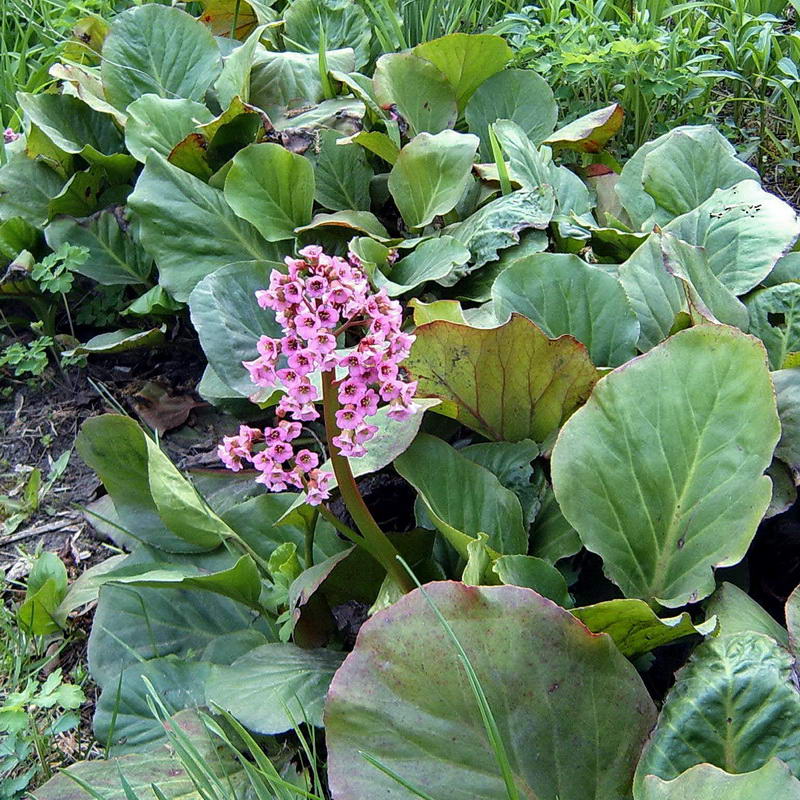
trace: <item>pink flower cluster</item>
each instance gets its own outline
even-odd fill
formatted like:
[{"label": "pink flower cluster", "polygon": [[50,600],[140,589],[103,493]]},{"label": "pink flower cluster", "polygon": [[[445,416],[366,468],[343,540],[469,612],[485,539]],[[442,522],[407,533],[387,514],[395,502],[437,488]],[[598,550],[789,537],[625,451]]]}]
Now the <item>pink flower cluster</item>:
[{"label": "pink flower cluster", "polygon": [[3,133],[4,141],[5,144],[10,144],[14,142],[20,138],[21,134],[16,133],[12,128],[6,128]]},{"label": "pink flower cluster", "polygon": [[[336,382],[340,407],[335,416],[340,432],[330,442],[347,458],[366,455],[365,445],[379,429],[368,422],[383,402],[389,405],[388,417],[402,421],[419,409],[413,400],[417,384],[403,378],[399,365],[408,355],[415,337],[401,332],[402,307],[382,290],[374,293],[355,256],[350,261],[326,255],[319,246],[309,246],[300,251],[301,259],[287,258],[288,274],[273,270],[269,288],[256,293],[260,307],[273,310],[285,334],[279,339],[262,336],[257,344],[258,359],[243,363],[257,387],[285,389],[276,411],[279,418],[290,417],[295,423],[280,421],[278,428],[264,430],[262,439],[254,439],[250,428],[243,428],[237,437],[227,437],[219,449],[221,459],[232,469],[240,469],[243,457],[263,473],[259,480],[276,492],[284,490],[287,484],[310,486],[309,503],[316,504],[327,497],[328,473],[320,473],[308,458],[309,451],[301,451],[295,457],[289,442],[299,434],[299,424],[320,417],[314,403],[320,400],[319,392],[310,379],[313,373],[340,370],[346,374]],[[337,353],[337,336],[351,329],[359,329],[363,334],[354,349]],[[255,442],[266,441],[266,449],[250,456]],[[284,466],[294,455],[295,464],[289,471]],[[299,475],[304,471],[313,473],[309,481]],[[274,435],[279,444],[269,444]]]},{"label": "pink flower cluster", "polygon": [[[241,425],[238,435],[224,437],[218,448],[218,454],[226,466],[234,472],[241,471],[244,462],[248,462],[261,473],[255,480],[263,484],[271,491],[284,491],[291,485],[307,491],[307,501],[312,505],[317,505],[329,496],[328,486],[333,477],[332,473],[318,470],[319,456],[306,448],[295,452],[291,442],[300,436],[302,427],[299,422],[281,420],[276,427],[261,429]],[[254,446],[263,443],[263,449],[254,452]]]}]

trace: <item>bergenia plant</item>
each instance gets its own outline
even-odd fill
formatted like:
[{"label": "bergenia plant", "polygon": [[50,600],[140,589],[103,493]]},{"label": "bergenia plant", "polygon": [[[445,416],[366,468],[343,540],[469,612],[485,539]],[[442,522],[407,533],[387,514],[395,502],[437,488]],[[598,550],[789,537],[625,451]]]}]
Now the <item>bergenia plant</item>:
[{"label": "bergenia plant", "polygon": [[[272,270],[269,288],[256,293],[260,307],[272,310],[284,333],[280,339],[262,336],[257,343],[259,357],[243,363],[257,387],[284,390],[276,410],[278,425],[262,429],[241,425],[238,435],[225,437],[217,450],[226,467],[238,472],[246,462],[260,473],[255,480],[276,493],[293,486],[306,492],[306,500],[354,541],[367,549],[383,566],[401,588],[410,588],[407,577],[396,557],[397,552],[368,509],[358,489],[348,459],[366,455],[366,446],[379,430],[370,420],[382,405],[388,405],[388,418],[402,421],[419,410],[413,399],[417,384],[404,376],[401,363],[408,355],[415,337],[402,332],[402,307],[382,290],[374,292],[356,256],[350,255],[349,260],[325,254],[319,246],[308,246],[300,251],[301,258],[286,257],[288,273]],[[321,469],[319,455],[308,449],[295,449],[292,443],[300,437],[303,424],[320,418],[315,404],[322,400],[331,471]],[[325,506],[334,476],[343,499],[361,535],[342,525]],[[337,340],[347,332],[359,336],[348,350],[337,350]],[[321,395],[311,377],[320,374]]]}]

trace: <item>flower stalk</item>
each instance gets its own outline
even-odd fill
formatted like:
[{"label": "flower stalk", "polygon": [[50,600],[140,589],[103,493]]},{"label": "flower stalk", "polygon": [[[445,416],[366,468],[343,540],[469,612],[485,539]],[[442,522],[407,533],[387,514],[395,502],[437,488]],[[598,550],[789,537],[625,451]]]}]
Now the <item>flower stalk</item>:
[{"label": "flower stalk", "polygon": [[[347,458],[338,453],[336,447],[330,447],[330,459],[342,499],[364,540],[362,545],[383,567],[391,578],[404,593],[412,590],[414,585],[410,577],[403,568],[398,558],[399,553],[378,524],[369,510],[359,490]],[[341,433],[336,421],[336,413],[339,409],[339,404],[333,371],[322,372],[324,421],[328,443]]]}]

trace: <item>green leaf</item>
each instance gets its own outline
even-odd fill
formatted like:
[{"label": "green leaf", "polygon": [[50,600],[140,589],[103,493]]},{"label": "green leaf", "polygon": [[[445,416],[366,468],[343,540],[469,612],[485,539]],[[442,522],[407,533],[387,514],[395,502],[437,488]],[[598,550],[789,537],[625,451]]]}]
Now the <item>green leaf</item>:
[{"label": "green leaf", "polygon": [[470,131],[478,135],[481,140],[481,158],[490,161],[492,157],[488,131],[491,124],[500,119],[510,120],[518,124],[535,145],[543,142],[554,130],[558,114],[558,108],[552,91],[546,81],[530,69],[511,69],[497,73],[482,83],[471,97],[465,109],[465,117]]},{"label": "green leaf", "polygon": [[113,106],[123,111],[135,100],[146,94],[155,94],[163,98],[201,100],[222,69],[219,50],[210,31],[196,19],[176,8],[154,4],[129,9],[115,17],[110,32],[103,45],[101,71],[104,92],[107,99]]},{"label": "green leaf", "polygon": [[63,189],[65,182],[56,172],[41,162],[32,160],[24,156],[17,156],[0,168],[0,219],[7,220],[18,217],[36,228],[42,228],[49,218],[49,204]]},{"label": "green leaf", "polygon": [[373,176],[373,172],[369,165],[363,148],[337,144],[341,139],[339,134],[332,130],[325,130],[320,133],[320,147],[314,171],[315,183],[314,199],[322,206],[333,211],[359,210],[370,211],[370,182]]},{"label": "green leaf", "polygon": [[64,627],[66,616],[58,609],[67,592],[68,577],[66,568],[62,560],[54,553],[45,551],[37,557],[29,573],[24,600],[17,610],[17,617],[20,627],[35,635],[45,635],[59,632]]},{"label": "green leaf", "polygon": [[800,284],[787,283],[757,291],[747,298],[746,305],[749,315],[751,332],[763,342],[767,350],[771,369],[780,370],[789,355],[800,350]]},{"label": "green leaf", "polygon": [[549,239],[546,231],[531,229],[520,235],[518,244],[499,252],[497,260],[488,263],[459,282],[456,288],[459,298],[480,303],[489,301],[492,296],[492,288],[497,277],[514,262],[529,255],[545,251],[549,245]]},{"label": "green leaf", "polygon": [[527,552],[527,532],[523,526],[521,505],[514,493],[504,487],[492,472],[467,458],[443,441],[427,434],[420,434],[409,448],[394,461],[395,468],[418,492],[437,528],[463,557],[467,557],[466,546],[481,533],[488,534],[488,546],[498,553],[513,554]]},{"label": "green leaf", "polygon": [[800,252],[793,251],[788,253],[780,259],[767,277],[762,281],[762,285],[767,287],[792,282],[800,282]]},{"label": "green leaf", "polygon": [[269,245],[249,223],[239,218],[227,203],[223,194],[169,163],[158,154],[151,153],[128,204],[140,220],[142,244],[158,265],[161,285],[177,300],[185,303],[195,285],[205,276],[221,266],[234,262],[278,257],[278,247]]},{"label": "green leaf", "polygon": [[423,241],[408,255],[401,259],[393,265],[387,278],[377,269],[372,277],[377,287],[385,289],[391,298],[415,289],[428,281],[442,282],[456,268],[466,263],[470,257],[470,251],[454,238],[448,235]]},{"label": "green leaf", "polygon": [[0,255],[5,261],[13,261],[23,251],[30,251],[35,247],[39,234],[37,229],[20,217],[12,217],[0,223]]},{"label": "green leaf", "polygon": [[506,555],[499,558],[493,563],[493,570],[504,584],[529,588],[565,608],[570,608],[573,604],[563,575],[548,562],[534,556],[522,555]]},{"label": "green leaf", "polygon": [[174,148],[200,125],[212,122],[213,114],[201,103],[185,99],[164,98],[154,94],[145,94],[127,108],[128,118],[125,128],[125,142],[128,150],[139,162],[146,163],[148,154],[153,150],[163,157],[168,157]]},{"label": "green leaf", "polygon": [[499,35],[454,33],[417,45],[413,50],[414,54],[434,64],[445,76],[456,94],[458,112],[462,113],[468,101],[478,87],[493,75],[499,72],[512,59],[513,51]]},{"label": "green leaf", "polygon": [[656,776],[646,776],[642,791],[636,800],[715,800],[723,796],[726,800],[753,800],[757,798],[780,798],[784,800],[800,800],[800,781],[793,777],[789,768],[778,759],[772,759],[759,769],[744,774],[732,775],[709,764],[696,765],[671,781],[664,781]]},{"label": "green leaf", "polygon": [[[629,796],[633,767],[655,717],[655,709],[637,673],[606,636],[593,636],[567,612],[529,590],[509,586],[481,588],[446,582],[429,584],[424,590],[451,627],[470,661],[496,720],[520,797],[567,800],[616,800]],[[363,625],[357,645],[333,679],[325,713],[329,779],[333,797],[380,797],[390,800],[406,800],[411,794],[364,759],[365,751],[408,782],[425,790],[429,796],[451,800],[506,800],[510,795],[495,763],[483,722],[456,650],[420,591],[413,591]]]},{"label": "green leaf", "polygon": [[389,236],[384,226],[375,215],[367,211],[344,211],[329,214],[321,213],[314,216],[309,224],[296,229],[295,233],[302,234],[326,228],[342,228],[368,235],[379,240],[388,240]]},{"label": "green leaf", "polygon": [[121,314],[139,317],[156,316],[171,316],[185,308],[185,304],[175,301],[162,287],[157,285],[143,294],[123,310]]},{"label": "green leaf", "polygon": [[635,357],[639,331],[639,323],[619,281],[610,274],[570,254],[539,253],[517,260],[499,275],[492,288],[492,297],[499,319],[512,312],[518,312],[532,320],[551,338],[569,333],[586,346],[593,362],[600,366],[617,366]]},{"label": "green leaf", "polygon": [[788,635],[786,630],[762,607],[745,592],[733,584],[724,581],[709,600],[706,606],[706,615],[714,615],[718,618],[720,635],[734,634],[748,631],[766,634],[784,646],[788,646]]},{"label": "green leaf", "polygon": [[221,543],[226,539],[232,536],[233,532],[202,498],[194,487],[181,473],[150,437],[144,436],[148,455],[148,476],[151,494],[159,515],[166,527],[190,543],[199,547],[210,548]]},{"label": "green leaf", "polygon": [[[89,785],[105,800],[130,800],[130,794],[124,789],[121,776],[140,800],[161,800],[151,791],[154,784],[165,800],[203,800],[185,765],[170,746],[161,746],[154,750],[106,760],[97,759],[74,764],[34,791],[33,800],[97,800],[97,796],[83,789],[82,785]],[[222,752],[218,740],[212,739],[201,720],[194,712],[184,711],[173,717],[171,724],[180,728],[210,770],[235,791],[244,784],[245,778],[238,764],[227,751]],[[80,786],[71,776],[80,781]]]},{"label": "green leaf", "polygon": [[559,560],[577,554],[581,548],[581,542],[577,533],[564,517],[553,491],[552,486],[548,484],[543,492],[541,506],[530,532],[530,553],[554,564]]},{"label": "green leaf", "polygon": [[458,107],[455,91],[444,74],[429,61],[411,52],[383,54],[376,63],[373,79],[375,97],[380,106],[385,109],[394,108],[409,126],[409,136],[415,136],[423,132],[437,134],[454,126],[458,115]]},{"label": "green leaf", "polygon": [[125,352],[136,349],[156,347],[164,343],[165,325],[147,330],[129,329],[122,329],[97,335],[82,344],[78,344],[70,350],[63,351],[63,355],[69,357],[96,354],[106,355]]},{"label": "green leaf", "polygon": [[334,49],[345,47],[352,47],[355,53],[355,68],[359,69],[369,61],[372,34],[369,20],[363,9],[355,3],[342,3],[335,0],[292,0],[285,10],[283,36],[288,49],[317,54],[323,40],[327,48]]},{"label": "green leaf", "polygon": [[249,34],[245,42],[237,47],[223,59],[223,67],[214,85],[219,105],[223,108],[228,108],[236,97],[244,103],[248,103],[250,98],[250,80],[255,54],[260,46],[260,41],[265,31],[265,27],[259,26]]},{"label": "green leaf", "polygon": [[[498,259],[500,250],[519,244],[521,232],[531,229],[544,230],[551,221],[555,206],[555,196],[551,186],[544,185],[532,191],[517,191],[489,202],[463,221],[446,229],[448,233],[465,245],[472,253],[472,265],[463,271],[465,275],[476,271],[489,262]],[[464,277],[460,274],[455,277]]]},{"label": "green leaf", "polygon": [[61,192],[52,199],[48,206],[48,217],[52,219],[61,215],[70,215],[76,217],[85,217],[95,212],[105,183],[107,179],[105,170],[95,165],[85,170],[75,173],[67,182]]},{"label": "green leaf", "polygon": [[603,557],[605,572],[627,595],[675,607],[704,598],[714,590],[713,568],[740,562],[770,501],[771,485],[763,473],[769,464],[780,433],[772,388],[760,344],[732,327],[698,326],[678,333],[645,355],[615,370],[598,383],[589,401],[563,428],[553,449],[552,472],[555,495],[567,520],[576,528],[585,546]]},{"label": "green leaf", "polygon": [[[272,118],[278,118],[288,106],[297,107],[316,103],[325,98],[320,77],[318,53],[270,52],[261,47],[256,50],[251,71],[250,94],[250,103],[262,109]],[[350,48],[326,52],[326,58],[329,70],[336,70],[348,73],[355,70],[354,51]]]},{"label": "green leaf", "polygon": [[645,776],[651,774],[667,780],[674,778],[695,765],[706,762],[730,772],[740,773],[758,769],[777,755],[796,774],[800,768],[800,697],[792,682],[792,657],[770,637],[758,633],[744,632],[710,639],[696,649],[688,664],[678,673],[676,683],[666,699],[656,727],[644,750],[637,769],[635,785],[640,787]]},{"label": "green leaf", "polygon": [[314,173],[311,162],[275,143],[251,144],[236,155],[225,181],[225,199],[240,217],[251,222],[267,241],[274,242],[292,238],[296,228],[306,224],[311,220],[314,195]]},{"label": "green leaf", "polygon": [[80,220],[69,217],[56,219],[47,226],[45,233],[49,246],[55,250],[67,243],[87,248],[89,252],[88,259],[76,268],[77,272],[105,285],[145,284],[152,270],[152,260],[132,238],[129,225],[118,209],[109,209],[89,218]]},{"label": "green leaf", "polygon": [[662,144],[645,156],[641,177],[644,190],[655,200],[656,206],[654,213],[646,222],[647,229],[653,224],[663,224],[675,217],[693,210],[710,198],[716,189],[731,187],[743,180],[759,180],[757,172],[735,157],[733,147],[714,127],[703,126],[693,131],[677,130],[665,138]]},{"label": "green leaf", "polygon": [[97,600],[100,587],[105,582],[107,573],[117,568],[127,558],[127,554],[112,556],[82,572],[78,577],[69,587],[66,594],[58,607],[58,613],[63,614],[64,618],[73,612],[87,607]]},{"label": "green leaf", "polygon": [[205,686],[214,669],[209,663],[184,661],[172,656],[168,656],[130,665],[122,672],[118,681],[111,681],[102,692],[97,702],[93,722],[94,735],[106,747],[108,755],[112,757],[149,749],[165,739],[165,731],[159,720],[154,717],[148,705],[149,690],[143,679],[149,680],[168,712],[172,714],[185,709],[195,709],[205,705]]},{"label": "green leaf", "polygon": [[559,129],[545,139],[544,144],[550,145],[554,148],[574,150],[579,152],[592,153],[597,153],[601,151],[609,139],[621,129],[624,117],[624,109],[616,103],[585,115]]},{"label": "green leaf", "polygon": [[407,226],[411,228],[423,227],[433,221],[434,217],[445,214],[453,209],[466,188],[479,142],[475,136],[448,131],[443,131],[434,135],[421,133],[402,149],[389,175],[388,184],[389,190]]},{"label": "green leaf", "polygon": [[698,208],[669,222],[663,230],[692,246],[703,248],[704,253],[690,254],[684,246],[682,256],[673,246],[667,250],[667,264],[658,242],[652,236],[620,267],[619,276],[639,318],[641,327],[640,349],[649,349],[668,334],[678,310],[684,307],[684,293],[673,274],[689,278],[704,304],[734,322],[744,324],[741,309],[730,295],[740,295],[750,290],[768,275],[776,263],[797,238],[800,228],[796,214],[787,204],[762,190],[755,181],[745,181],[729,189],[719,190]]},{"label": "green leaf", "polygon": [[[180,531],[170,531],[162,519],[151,489],[150,472],[151,463],[160,461],[162,473],[170,472],[164,463],[169,461],[153,444],[134,420],[120,415],[106,414],[87,420],[82,426],[75,445],[81,457],[98,475],[112,498],[123,527],[141,541],[168,552],[201,552],[214,548],[219,537],[202,535],[196,538],[188,520],[178,524]],[[178,483],[173,474],[171,483]]]},{"label": "green leaf", "polygon": [[184,657],[201,652],[219,636],[243,630],[254,629],[266,632],[265,622],[257,620],[253,613],[244,606],[220,595],[197,589],[166,589],[107,584],[100,589],[99,601],[89,641],[89,666],[92,676],[103,689],[114,691],[121,672],[127,667],[150,659],[173,655]]},{"label": "green leaf", "polygon": [[665,227],[666,231],[691,244],[706,247],[711,270],[727,288],[737,295],[743,294],[758,285],[772,270],[776,263],[792,246],[800,233],[800,221],[792,208],[778,197],[763,190],[755,181],[747,180],[726,189],[718,190],[698,208],[674,220]]},{"label": "green leaf", "polygon": [[594,633],[606,633],[610,635],[621,652],[626,656],[633,659],[658,647],[690,635],[708,636],[717,630],[717,621],[712,617],[702,623],[695,625],[687,612],[668,618],[659,618],[645,602],[635,599],[614,599],[578,608],[572,609],[572,613]]},{"label": "green leaf", "polygon": [[520,501],[523,511],[523,524],[528,527],[540,508],[540,486],[531,482],[534,472],[532,462],[539,454],[539,449],[535,442],[528,440],[522,440],[518,442],[489,442],[470,445],[460,449],[460,453],[496,475],[503,486],[515,493]]},{"label": "green leaf", "polygon": [[290,730],[306,721],[318,727],[322,727],[322,711],[326,693],[332,677],[343,661],[343,654],[328,650],[304,650],[293,644],[266,644],[239,658],[228,667],[220,667],[212,677],[207,688],[208,702],[219,706],[234,715],[244,726],[257,733],[274,734]]},{"label": "green leaf", "polygon": [[443,399],[443,405],[436,410],[453,417],[487,438],[498,441],[517,441],[528,438],[542,443],[588,398],[597,379],[597,372],[582,345],[568,336],[551,341],[536,325],[515,313],[507,323],[493,329],[479,329],[444,321],[435,321],[416,328],[416,339],[405,365],[415,380],[419,380],[418,395]]},{"label": "green leaf", "polygon": [[771,374],[776,394],[778,411],[782,429],[781,437],[775,452],[775,456],[781,459],[794,470],[800,470],[800,367],[772,372]]},{"label": "green leaf", "polygon": [[209,364],[226,384],[240,394],[247,396],[258,392],[242,362],[253,360],[258,356],[256,345],[260,336],[281,337],[283,328],[275,321],[274,312],[260,308],[254,293],[268,286],[271,263],[267,262],[244,262],[223,267],[201,280],[190,295],[189,302],[192,321]]},{"label": "green leaf", "polygon": [[103,583],[119,583],[136,586],[167,589],[199,589],[221,595],[251,607],[257,606],[261,590],[261,578],[255,563],[248,554],[239,558],[233,566],[227,569],[214,572],[207,572],[191,566],[174,565],[167,562],[139,563],[135,565],[134,571],[127,567],[121,567],[103,576]]},{"label": "green leaf", "polygon": [[357,144],[378,156],[388,163],[392,165],[396,162],[400,149],[386,134],[378,131],[361,131],[349,137],[341,139],[339,146],[344,147],[345,142]]},{"label": "green leaf", "polygon": [[92,153],[107,156],[124,153],[124,139],[122,133],[111,118],[92,109],[80,99],[69,95],[44,93],[32,94],[21,92],[17,96],[17,100],[29,119],[60,149],[70,154],[81,154],[86,160],[92,162]]},{"label": "green leaf", "polygon": [[[625,165],[616,186],[616,191],[635,229],[651,231],[654,222],[662,226],[674,217],[692,210],[710,198],[717,189],[728,188],[743,180],[759,179],[755,171],[736,158],[733,146],[711,125],[699,126],[681,126],[642,146]],[[644,190],[645,168],[648,176],[648,191]],[[659,206],[657,201],[663,202],[666,206]],[[649,189],[657,194],[651,195]]]}]

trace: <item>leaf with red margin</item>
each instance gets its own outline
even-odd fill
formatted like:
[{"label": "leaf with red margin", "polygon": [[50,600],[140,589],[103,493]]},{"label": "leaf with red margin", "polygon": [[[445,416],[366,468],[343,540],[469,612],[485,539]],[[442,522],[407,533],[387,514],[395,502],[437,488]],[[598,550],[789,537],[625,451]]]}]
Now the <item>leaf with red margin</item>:
[{"label": "leaf with red margin", "polygon": [[[613,800],[629,799],[634,768],[657,712],[637,672],[606,635],[593,635],[569,613],[531,590],[512,586],[472,587],[453,582],[435,582],[424,589],[446,619],[471,662],[497,722],[520,799]],[[508,796],[474,696],[456,650],[419,589],[372,617],[361,629],[355,648],[332,680],[325,713],[329,782],[334,800],[406,800],[412,794],[363,758],[365,751],[429,796],[451,800],[505,800]]]},{"label": "leaf with red margin", "polygon": [[491,440],[514,442],[529,438],[541,443],[562,425],[573,412],[587,400],[599,375],[584,346],[569,335],[550,340],[533,322],[518,314],[512,314],[510,320],[497,328],[481,329],[442,320],[428,323],[416,328],[416,340],[404,365],[418,383],[418,396],[437,397],[443,401],[436,411],[452,417]]}]

